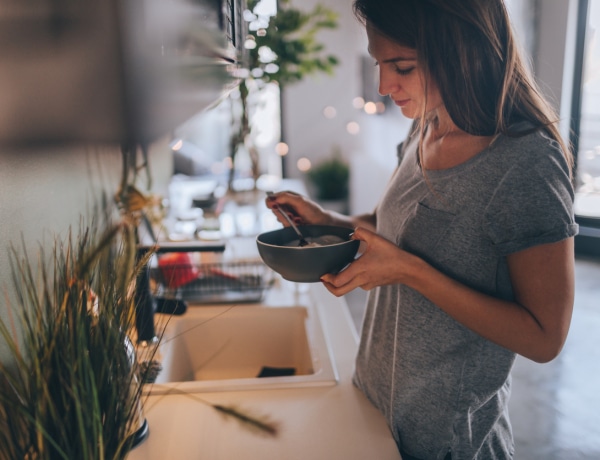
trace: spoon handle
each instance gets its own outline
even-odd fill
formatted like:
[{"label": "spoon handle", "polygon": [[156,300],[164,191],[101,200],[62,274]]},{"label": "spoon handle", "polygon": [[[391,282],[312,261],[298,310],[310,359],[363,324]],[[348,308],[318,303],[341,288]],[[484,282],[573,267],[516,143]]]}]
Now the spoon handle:
[{"label": "spoon handle", "polygon": [[308,244],[304,237],[293,221],[283,209],[278,207],[278,210],[280,213],[287,221],[293,229],[299,238],[299,244],[300,246],[304,246]]},{"label": "spoon handle", "polygon": [[[298,228],[293,221],[289,216],[285,210],[278,206],[277,205],[277,209],[282,216],[283,216],[293,229],[299,238],[299,246],[306,246],[308,243]],[[269,196],[273,194],[273,192],[266,192]]]}]

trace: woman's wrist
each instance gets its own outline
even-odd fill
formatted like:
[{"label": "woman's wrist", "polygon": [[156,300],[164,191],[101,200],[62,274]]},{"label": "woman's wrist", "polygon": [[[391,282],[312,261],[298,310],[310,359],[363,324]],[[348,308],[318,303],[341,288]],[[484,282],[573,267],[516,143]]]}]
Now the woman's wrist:
[{"label": "woman's wrist", "polygon": [[351,228],[355,227],[354,223],[351,217],[344,215],[334,211],[325,211],[326,219],[326,225],[338,226]]},{"label": "woman's wrist", "polygon": [[422,293],[431,277],[431,271],[434,268],[421,258],[411,253],[406,253],[406,262],[402,265],[404,268],[401,277],[400,282],[405,285],[414,289]]}]

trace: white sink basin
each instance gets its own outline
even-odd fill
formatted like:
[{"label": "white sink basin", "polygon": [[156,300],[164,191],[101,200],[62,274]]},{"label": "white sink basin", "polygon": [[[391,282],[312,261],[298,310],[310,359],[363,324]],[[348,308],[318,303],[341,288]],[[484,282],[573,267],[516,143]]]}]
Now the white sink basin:
[{"label": "white sink basin", "polygon": [[259,305],[237,305],[233,306],[190,306],[182,317],[169,317],[161,340],[160,351],[163,368],[154,385],[145,385],[152,394],[166,393],[222,391],[335,385],[337,381],[337,374],[318,313],[315,309],[302,306],[275,307]]}]

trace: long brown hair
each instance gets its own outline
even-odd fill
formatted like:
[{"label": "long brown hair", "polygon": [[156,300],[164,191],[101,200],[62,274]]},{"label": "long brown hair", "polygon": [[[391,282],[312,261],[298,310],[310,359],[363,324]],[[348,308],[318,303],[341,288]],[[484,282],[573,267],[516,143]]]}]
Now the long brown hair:
[{"label": "long brown hair", "polygon": [[[426,76],[436,82],[447,111],[455,124],[466,133],[481,136],[490,136],[501,134],[512,136],[524,135],[534,130],[542,129],[560,145],[570,167],[573,163],[571,152],[557,128],[558,115],[543,96],[522,56],[515,40],[507,10],[502,0],[354,0],[353,6],[354,14],[364,24],[368,24],[396,43],[416,50],[418,59]],[[530,129],[516,131],[515,125],[520,122],[526,122]]]}]

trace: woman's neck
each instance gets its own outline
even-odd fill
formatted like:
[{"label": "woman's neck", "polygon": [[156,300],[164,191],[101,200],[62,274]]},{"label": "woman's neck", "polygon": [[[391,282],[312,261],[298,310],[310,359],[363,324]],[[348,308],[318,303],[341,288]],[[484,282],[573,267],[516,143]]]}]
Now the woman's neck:
[{"label": "woman's neck", "polygon": [[433,170],[449,169],[465,162],[475,156],[490,145],[493,140],[493,136],[478,136],[472,135],[462,130],[451,121],[450,117],[436,116],[429,119],[424,133],[422,159],[424,169]]}]

